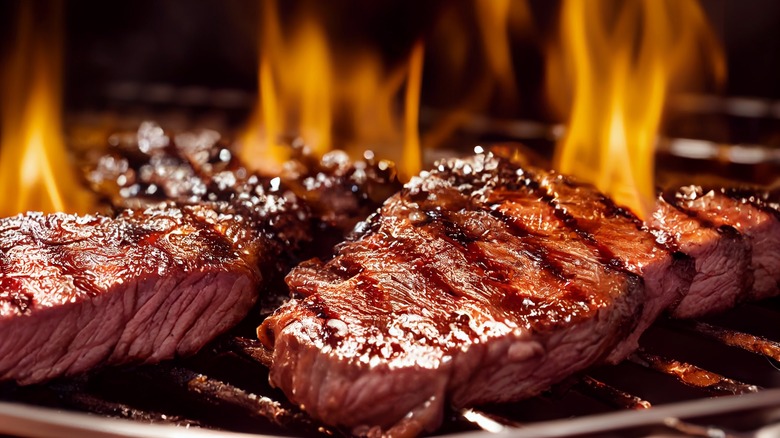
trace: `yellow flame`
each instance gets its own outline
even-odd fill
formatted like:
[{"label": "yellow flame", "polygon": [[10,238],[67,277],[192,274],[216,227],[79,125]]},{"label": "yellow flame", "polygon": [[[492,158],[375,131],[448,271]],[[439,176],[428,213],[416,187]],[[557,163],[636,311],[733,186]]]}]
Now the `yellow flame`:
[{"label": "yellow flame", "polygon": [[[483,49],[485,53],[489,69],[505,96],[511,99],[517,98],[516,82],[510,47],[509,32],[511,0],[480,0],[475,3],[476,18],[480,30]],[[517,9],[522,17],[526,17],[530,15],[527,2],[516,2],[522,7]]]},{"label": "yellow flame", "polygon": [[564,0],[561,13],[561,47],[550,59],[548,84],[553,104],[561,108],[572,102],[566,134],[555,153],[555,165],[561,172],[575,175],[593,184],[642,217],[646,216],[654,204],[654,150],[667,95],[672,85],[679,86],[698,68],[708,69],[716,81],[725,77],[725,64],[720,48],[698,3],[694,0]]},{"label": "yellow flame", "polygon": [[94,199],[79,182],[64,143],[62,132],[61,111],[62,48],[60,43],[62,10],[61,2],[53,2],[35,10],[35,2],[21,2],[15,43],[11,48],[4,64],[5,74],[0,85],[2,92],[0,112],[0,188],[0,216],[8,216],[29,210],[48,212],[62,211],[76,213],[85,213],[94,209]]},{"label": "yellow flame", "polygon": [[408,176],[418,173],[422,165],[422,160],[418,124],[419,118],[420,96],[422,85],[422,75],[424,55],[424,46],[422,41],[418,41],[413,47],[409,65],[409,72],[408,83],[406,89],[405,107],[404,142],[402,155],[403,159],[400,171]]},{"label": "yellow flame", "polygon": [[[316,156],[336,147],[358,156],[364,149],[376,149],[380,156],[404,164],[401,173],[408,176],[420,171],[420,156],[417,122],[424,50],[422,42],[415,43],[406,62],[389,69],[375,49],[369,47],[337,52],[318,16],[306,11],[284,30],[276,1],[264,1],[261,19],[260,51],[258,73],[259,101],[247,127],[239,140],[242,145],[241,158],[249,167],[266,172],[277,172],[290,153],[289,144],[292,138],[300,137]],[[403,100],[402,111],[397,110],[399,100]]]}]

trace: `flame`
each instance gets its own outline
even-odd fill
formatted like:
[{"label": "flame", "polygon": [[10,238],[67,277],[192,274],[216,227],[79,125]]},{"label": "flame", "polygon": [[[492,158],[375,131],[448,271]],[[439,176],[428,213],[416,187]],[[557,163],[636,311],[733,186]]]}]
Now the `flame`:
[{"label": "flame", "polygon": [[[376,50],[365,48],[336,52],[326,30],[316,15],[305,10],[287,29],[283,29],[277,1],[264,1],[261,17],[260,51],[258,73],[259,100],[248,126],[240,137],[241,157],[249,167],[266,172],[277,172],[290,155],[289,140],[299,136],[317,157],[336,146],[356,156],[366,149],[379,149],[383,157],[403,164],[400,174],[409,176],[418,172],[421,165],[417,124],[423,64],[424,46],[421,41],[414,44],[406,62],[389,69]],[[403,111],[396,110],[399,99],[404,100]]]},{"label": "flame", "polygon": [[0,186],[3,190],[0,196],[0,215],[9,216],[29,210],[48,212],[62,211],[76,213],[86,213],[94,207],[93,199],[80,184],[65,147],[62,133],[61,110],[62,47],[60,42],[62,9],[61,2],[53,2],[43,9],[35,9],[35,2],[22,2],[17,24],[15,44],[10,50],[4,64],[5,73],[2,79],[2,105],[0,109]]},{"label": "flame", "polygon": [[[443,94],[459,96],[457,100],[425,134],[423,140],[426,147],[435,148],[444,143],[458,127],[471,120],[490,105],[512,111],[517,110],[519,97],[512,54],[513,35],[528,38],[535,32],[530,6],[528,0],[475,0],[467,5],[465,10],[456,8],[443,12],[438,27],[433,31],[435,46],[432,51],[443,59],[434,63],[443,69],[435,74],[448,77]],[[463,75],[476,67],[479,71],[476,78]],[[477,30],[475,35],[468,34],[465,30],[473,27]],[[462,88],[463,92],[453,92],[453,86]]]},{"label": "flame", "polygon": [[564,0],[561,12],[561,47],[551,58],[547,85],[554,105],[564,107],[573,100],[566,135],[556,149],[554,160],[557,169],[592,183],[641,217],[645,217],[653,207],[654,191],[654,151],[666,98],[671,88],[682,86],[684,81],[698,79],[694,73],[697,68],[708,68],[714,79],[720,81],[725,75],[725,64],[721,49],[698,3],[694,0],[639,0],[631,1],[601,0]]}]

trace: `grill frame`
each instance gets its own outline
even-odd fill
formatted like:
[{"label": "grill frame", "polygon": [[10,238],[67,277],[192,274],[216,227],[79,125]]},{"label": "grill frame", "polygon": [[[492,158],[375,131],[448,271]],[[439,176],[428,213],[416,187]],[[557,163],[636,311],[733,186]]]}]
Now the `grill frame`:
[{"label": "grill frame", "polygon": [[[723,432],[723,436],[733,436],[731,432],[717,425],[694,425],[683,420],[724,414],[757,415],[770,420],[750,432],[756,436],[760,433],[780,433],[780,389],[772,389],[741,396],[731,396],[669,404],[640,411],[622,411],[571,419],[548,421],[516,428],[506,427],[490,430],[455,433],[446,435],[452,437],[484,438],[505,436],[520,437],[567,437],[612,434],[638,433],[643,436],[642,431],[681,430],[683,423],[688,428],[697,427],[710,432],[709,436]],[[9,402],[0,402],[0,432],[11,435],[45,437],[79,436],[84,437],[121,437],[239,438],[243,437],[270,438],[278,435],[244,433],[195,428],[184,429],[175,425],[143,424],[132,420],[95,417],[89,414],[63,411]],[[688,436],[703,436],[698,433],[689,433]]]}]

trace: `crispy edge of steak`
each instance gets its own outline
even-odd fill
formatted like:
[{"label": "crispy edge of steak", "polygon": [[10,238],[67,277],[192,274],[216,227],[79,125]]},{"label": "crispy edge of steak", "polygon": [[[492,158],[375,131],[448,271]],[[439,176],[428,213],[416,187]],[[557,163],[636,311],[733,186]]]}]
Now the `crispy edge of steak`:
[{"label": "crispy edge of steak", "polygon": [[716,227],[693,214],[682,210],[673,202],[668,202],[663,195],[658,195],[655,210],[645,223],[661,241],[673,241],[680,250],[694,259],[696,272],[688,292],[678,304],[669,309],[671,316],[677,318],[694,318],[716,313],[729,309],[749,295],[753,284],[753,273],[750,268],[751,252],[750,243],[733,226],[723,225]]},{"label": "crispy edge of steak", "polygon": [[436,429],[446,404],[457,407],[493,401],[507,401],[533,396],[555,382],[604,359],[633,326],[646,298],[640,277],[600,262],[598,254],[575,232],[554,231],[540,223],[546,218],[558,223],[554,209],[546,203],[536,212],[528,208],[532,192],[520,200],[513,195],[524,183],[508,162],[489,155],[480,155],[468,160],[453,160],[410,182],[402,192],[392,197],[353,240],[342,245],[334,259],[325,264],[316,259],[299,265],[286,278],[295,297],[257,328],[260,339],[274,350],[270,378],[291,400],[325,423],[349,427],[354,434],[409,436]]},{"label": "crispy edge of steak", "polygon": [[209,341],[239,322],[252,307],[257,298],[257,288],[262,279],[256,267],[257,258],[263,257],[262,241],[244,241],[239,244],[225,235],[234,225],[231,220],[204,208],[124,211],[117,217],[30,213],[0,220],[0,380],[10,379],[27,384],[80,373],[105,364],[150,363],[194,353]]},{"label": "crispy edge of steak", "polygon": [[721,190],[706,190],[699,186],[687,186],[681,188],[675,195],[675,202],[682,210],[690,212],[717,226],[732,226],[745,236],[751,247],[751,257],[750,266],[753,272],[753,287],[748,295],[748,299],[757,300],[777,295],[780,288],[780,213],[755,197],[746,197],[744,192],[725,189]]}]

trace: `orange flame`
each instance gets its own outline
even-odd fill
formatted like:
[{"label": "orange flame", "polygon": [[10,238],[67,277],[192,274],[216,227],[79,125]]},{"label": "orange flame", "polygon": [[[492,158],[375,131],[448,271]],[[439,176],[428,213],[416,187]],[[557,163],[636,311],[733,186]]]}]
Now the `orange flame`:
[{"label": "orange flame", "polygon": [[[276,0],[263,1],[258,75],[259,85],[259,101],[248,126],[239,139],[242,146],[241,157],[248,166],[265,172],[277,172],[289,156],[289,142],[291,137],[299,137],[319,156],[336,146],[356,155],[367,149],[380,149],[382,157],[404,164],[402,173],[408,176],[418,172],[421,166],[417,122],[424,50],[422,42],[415,44],[406,63],[389,70],[376,52],[367,49],[344,53],[335,53],[322,24],[314,14],[303,14],[284,32]],[[401,116],[395,109],[399,98],[405,100]]]},{"label": "orange flame", "polygon": [[29,210],[48,212],[63,211],[77,213],[85,213],[94,208],[93,199],[79,183],[64,144],[61,119],[61,82],[62,48],[60,43],[62,8],[61,2],[53,2],[43,9],[35,7],[35,2],[22,2],[17,26],[16,41],[4,63],[5,74],[0,85],[2,92],[0,151],[0,215],[8,216]]},{"label": "orange flame", "polygon": [[[718,43],[708,25],[704,14],[695,0],[637,0],[633,1],[597,0],[564,0],[561,14],[561,46],[557,56],[550,57],[548,88],[554,104],[561,107],[573,99],[567,131],[555,154],[555,165],[561,172],[575,175],[593,184],[642,217],[646,216],[654,204],[654,151],[665,100],[671,86],[677,86],[697,68],[709,68],[716,81],[725,77],[725,62]],[[571,93],[563,84],[571,83]],[[699,55],[707,62],[699,62]]]}]

